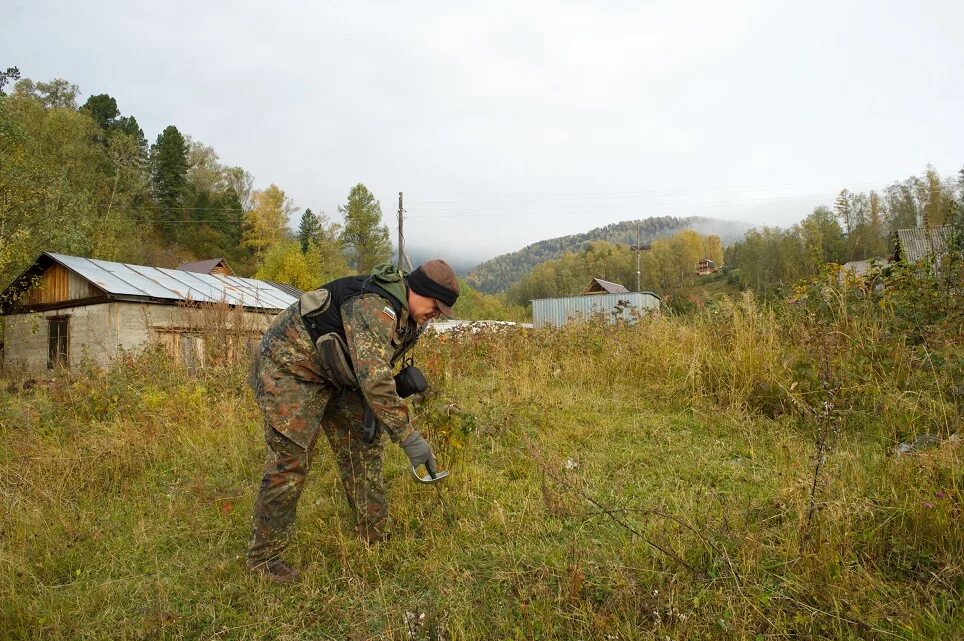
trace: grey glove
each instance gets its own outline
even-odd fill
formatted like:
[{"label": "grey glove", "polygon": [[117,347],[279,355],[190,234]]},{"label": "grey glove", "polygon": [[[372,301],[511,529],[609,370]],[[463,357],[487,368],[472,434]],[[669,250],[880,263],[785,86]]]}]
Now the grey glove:
[{"label": "grey glove", "polygon": [[399,444],[401,446],[410,460],[412,467],[416,469],[423,463],[431,476],[434,480],[437,474],[437,464],[430,445],[416,430]]}]

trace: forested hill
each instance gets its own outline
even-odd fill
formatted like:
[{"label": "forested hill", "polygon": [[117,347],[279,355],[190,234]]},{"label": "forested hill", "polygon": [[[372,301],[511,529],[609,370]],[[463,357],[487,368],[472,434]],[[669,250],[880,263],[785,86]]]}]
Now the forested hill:
[{"label": "forested hill", "polygon": [[[593,229],[587,233],[564,236],[540,241],[515,252],[501,255],[480,264],[469,273],[467,280],[474,287],[484,292],[491,293],[504,291],[538,264],[561,257],[566,251],[578,251],[593,241],[605,241],[623,244],[636,244],[636,221],[624,221]],[[648,243],[656,239],[670,235],[683,229],[691,229],[700,233],[718,235],[724,245],[740,240],[751,225],[745,223],[698,217],[679,218],[670,216],[648,218],[639,221],[639,238],[641,243]]]}]

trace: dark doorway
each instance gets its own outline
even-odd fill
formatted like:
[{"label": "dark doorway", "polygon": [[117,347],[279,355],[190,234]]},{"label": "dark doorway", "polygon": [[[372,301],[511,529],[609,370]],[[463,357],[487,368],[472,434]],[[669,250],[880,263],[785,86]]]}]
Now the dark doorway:
[{"label": "dark doorway", "polygon": [[68,317],[54,317],[48,319],[49,325],[49,339],[48,362],[48,368],[52,369],[56,367],[67,367],[69,363],[68,356]]}]

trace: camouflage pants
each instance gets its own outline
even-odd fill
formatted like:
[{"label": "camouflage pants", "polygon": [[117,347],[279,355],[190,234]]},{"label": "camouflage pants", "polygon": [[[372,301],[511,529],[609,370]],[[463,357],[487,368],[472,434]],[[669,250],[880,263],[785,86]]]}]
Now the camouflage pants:
[{"label": "camouflage pants", "polygon": [[364,540],[375,541],[382,538],[388,511],[382,472],[383,438],[369,445],[361,441],[361,426],[363,418],[362,397],[354,392],[340,394],[328,386],[297,381],[297,385],[314,393],[311,398],[297,405],[298,419],[307,427],[300,445],[273,426],[274,417],[266,411],[265,434],[268,449],[263,478],[254,507],[253,530],[248,552],[248,565],[254,565],[279,557],[289,545],[294,529],[297,505],[311,464],[316,443],[321,433],[328,439],[352,514],[356,531]]}]

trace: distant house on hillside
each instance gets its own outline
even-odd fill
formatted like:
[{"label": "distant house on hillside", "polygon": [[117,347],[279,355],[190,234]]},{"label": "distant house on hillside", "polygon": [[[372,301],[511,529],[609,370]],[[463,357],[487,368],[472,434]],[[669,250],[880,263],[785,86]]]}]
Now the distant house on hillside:
[{"label": "distant house on hillside", "polygon": [[860,290],[867,291],[867,287],[871,286],[878,291],[883,288],[883,283],[878,281],[874,282],[868,282],[868,278],[873,274],[875,269],[878,273],[891,264],[891,261],[885,258],[873,258],[868,260],[850,261],[843,264],[837,274],[838,283],[842,285],[849,282],[856,284]]},{"label": "distant house on hillside", "polygon": [[698,275],[709,275],[714,273],[718,270],[715,262],[708,258],[703,258],[698,262],[696,271]]},{"label": "distant house on hillside", "polygon": [[153,342],[161,344],[189,368],[205,365],[205,358],[229,358],[242,343],[258,338],[276,314],[298,299],[264,281],[227,275],[140,266],[45,252],[2,292],[0,311],[5,317],[3,368],[33,371],[78,364],[86,359],[103,365],[123,351],[138,350]]},{"label": "distant house on hillside", "polygon": [[846,273],[853,277],[864,277],[868,275],[873,267],[883,268],[888,266],[892,262],[885,258],[875,258],[871,259],[855,261],[850,261],[842,265],[840,271],[841,279]]},{"label": "distant house on hillside", "polygon": [[177,270],[206,274],[230,276],[236,275],[224,258],[214,258],[200,261],[185,263],[179,266]]},{"label": "distant house on hillside", "polygon": [[[181,264],[177,269],[185,271],[214,275],[235,276],[234,272],[228,264],[223,258],[211,259]],[[269,280],[263,281],[284,292],[298,299],[304,292],[298,288],[288,284]]]},{"label": "distant house on hillside", "polygon": [[612,294],[629,293],[629,290],[623,285],[597,278],[593,278],[592,280],[580,294],[584,296],[589,295]]}]

